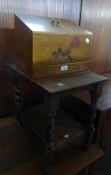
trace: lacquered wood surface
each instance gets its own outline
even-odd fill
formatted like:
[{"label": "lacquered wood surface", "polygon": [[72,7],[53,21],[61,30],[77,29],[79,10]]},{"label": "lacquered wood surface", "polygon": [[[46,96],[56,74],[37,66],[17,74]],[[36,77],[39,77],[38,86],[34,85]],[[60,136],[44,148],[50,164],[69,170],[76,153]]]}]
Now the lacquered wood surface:
[{"label": "lacquered wood surface", "polygon": [[36,15],[22,14],[17,14],[19,13],[15,14],[15,16],[27,26],[27,28],[33,32],[33,34],[50,34],[48,35],[54,34],[58,34],[62,35],[66,34],[70,35],[74,34],[87,35],[91,35],[93,34],[89,31],[85,29],[83,29],[78,25],[76,25],[74,21],[72,23],[71,19],[67,20],[69,19],[63,19],[59,17],[58,18],[53,17],[49,17]]},{"label": "lacquered wood surface", "polygon": [[82,15],[81,22],[81,26],[85,28],[86,28],[94,33],[94,37],[93,41],[91,57],[91,63],[90,65],[92,70],[96,72],[102,73],[111,71],[111,43],[110,45],[111,39],[111,17],[111,1],[109,0],[83,0]]},{"label": "lacquered wood surface", "polygon": [[[61,0],[63,1],[55,0],[56,1],[48,0],[30,0],[0,0],[0,80],[1,84],[0,89],[0,116],[6,115],[7,114],[13,111],[14,107],[13,106],[13,94],[11,94],[10,85],[11,81],[10,78],[3,70],[6,63],[10,63],[15,64],[15,63],[23,68],[24,68],[24,65],[21,65],[20,59],[16,58],[17,59],[10,57],[14,54],[15,50],[14,33],[14,18],[13,14],[15,13],[19,13],[32,14],[42,16],[48,16],[64,18],[70,19],[76,23],[77,25],[79,21],[80,5],[80,0]],[[35,95],[31,99],[30,95],[32,91],[36,92],[35,88],[34,88],[25,82],[24,83],[24,97],[25,103],[34,103],[35,99],[34,97]],[[25,92],[28,91],[27,93]]]},{"label": "lacquered wood surface", "polygon": [[[52,77],[58,74],[66,74],[74,72],[81,72],[87,70],[88,70],[88,64],[90,52],[91,42],[92,42],[93,34],[90,32],[79,27],[72,22],[68,20],[61,20],[55,18],[42,17],[31,15],[15,15],[15,37],[16,45],[15,49],[16,51],[16,55],[20,57],[21,65],[24,66],[24,69],[19,67],[22,71],[29,75],[31,75],[30,71],[31,73],[32,71],[32,76],[35,80],[41,77],[45,77],[52,76]],[[58,21],[59,20],[59,24],[51,24],[51,21],[55,22],[54,23]],[[65,70],[61,67],[66,66]]]}]

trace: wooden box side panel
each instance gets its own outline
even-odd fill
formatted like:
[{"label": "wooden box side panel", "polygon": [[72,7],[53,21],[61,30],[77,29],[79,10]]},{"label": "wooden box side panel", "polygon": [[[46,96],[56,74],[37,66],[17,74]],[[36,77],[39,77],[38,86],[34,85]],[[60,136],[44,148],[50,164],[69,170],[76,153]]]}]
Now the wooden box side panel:
[{"label": "wooden box side panel", "polygon": [[15,21],[15,37],[16,51],[16,55],[19,61],[18,62],[18,63],[17,67],[19,68],[25,73],[30,76],[32,76],[32,68],[33,64],[32,55],[32,33],[24,23],[16,16],[14,17]]}]

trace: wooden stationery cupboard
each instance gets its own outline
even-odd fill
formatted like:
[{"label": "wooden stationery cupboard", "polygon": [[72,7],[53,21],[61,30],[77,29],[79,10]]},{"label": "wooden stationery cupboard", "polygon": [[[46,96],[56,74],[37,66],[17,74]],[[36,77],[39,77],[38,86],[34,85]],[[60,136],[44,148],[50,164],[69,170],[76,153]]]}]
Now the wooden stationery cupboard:
[{"label": "wooden stationery cupboard", "polygon": [[77,72],[82,72],[88,70],[89,59],[90,55],[90,51],[92,40],[93,34],[90,32],[81,28],[77,25],[70,21],[69,20],[35,16],[27,15],[15,15],[15,28],[16,50],[16,55],[20,60],[22,65],[21,69],[27,74],[35,79],[46,77]]}]

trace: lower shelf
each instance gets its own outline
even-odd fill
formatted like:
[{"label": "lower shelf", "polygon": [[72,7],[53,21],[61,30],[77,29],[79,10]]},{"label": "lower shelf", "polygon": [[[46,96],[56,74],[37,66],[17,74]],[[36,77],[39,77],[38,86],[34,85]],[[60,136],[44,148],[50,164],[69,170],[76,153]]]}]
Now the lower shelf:
[{"label": "lower shelf", "polygon": [[[78,122],[71,116],[66,113],[62,110],[60,109],[57,113],[56,117],[55,118],[55,129],[53,135],[54,133],[54,142],[56,146],[56,149],[59,150],[69,146],[73,144],[79,143],[82,142],[85,136],[85,132],[83,126]],[[47,134],[48,118],[48,107],[45,103],[45,105],[41,104],[43,105],[32,106],[34,107],[29,108],[24,111],[25,117],[26,115],[25,119],[28,120],[28,124],[30,125],[30,123],[33,128],[34,126],[34,130],[39,137],[42,138],[43,142],[46,143]]]}]

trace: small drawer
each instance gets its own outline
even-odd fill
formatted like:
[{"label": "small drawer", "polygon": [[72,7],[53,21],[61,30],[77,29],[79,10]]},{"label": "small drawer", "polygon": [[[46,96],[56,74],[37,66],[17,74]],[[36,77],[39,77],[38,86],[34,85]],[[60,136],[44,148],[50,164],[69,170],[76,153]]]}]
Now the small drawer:
[{"label": "small drawer", "polygon": [[80,63],[76,63],[66,64],[56,65],[44,67],[41,69],[41,68],[39,69],[35,67],[34,69],[33,76],[35,78],[40,78],[48,76],[53,76],[63,74],[74,73],[79,72],[86,71],[88,70],[88,66],[89,62],[78,62]]}]

